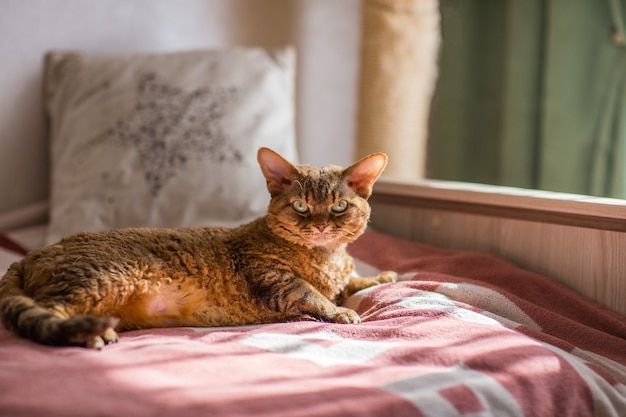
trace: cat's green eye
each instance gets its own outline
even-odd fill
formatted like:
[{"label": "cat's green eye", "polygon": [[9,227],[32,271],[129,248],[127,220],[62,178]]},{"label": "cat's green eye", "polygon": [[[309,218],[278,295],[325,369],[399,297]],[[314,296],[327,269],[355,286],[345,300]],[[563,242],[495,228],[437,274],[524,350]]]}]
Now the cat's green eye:
[{"label": "cat's green eye", "polygon": [[293,209],[298,213],[303,214],[307,212],[308,212],[309,208],[308,208],[307,204],[300,200],[297,200],[292,203],[292,205]]},{"label": "cat's green eye", "polygon": [[348,204],[346,200],[340,200],[332,206],[332,210],[337,213],[341,213],[347,210]]}]

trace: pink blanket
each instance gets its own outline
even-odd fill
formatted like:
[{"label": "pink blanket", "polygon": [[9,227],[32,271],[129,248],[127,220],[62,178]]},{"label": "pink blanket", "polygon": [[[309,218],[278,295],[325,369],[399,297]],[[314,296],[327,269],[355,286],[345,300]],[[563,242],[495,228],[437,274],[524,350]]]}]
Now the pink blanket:
[{"label": "pink blanket", "polygon": [[347,300],[361,315],[364,323],[353,325],[301,322],[229,328],[198,329],[194,328],[153,329],[123,333],[120,342],[98,352],[77,348],[50,348],[23,340],[0,328],[0,416],[234,416],[241,415],[272,416],[622,416],[626,415],[626,320],[575,294],[550,279],[521,270],[499,258],[481,253],[446,251],[370,232],[349,247],[363,272],[378,269],[395,269],[407,280],[366,290]]}]

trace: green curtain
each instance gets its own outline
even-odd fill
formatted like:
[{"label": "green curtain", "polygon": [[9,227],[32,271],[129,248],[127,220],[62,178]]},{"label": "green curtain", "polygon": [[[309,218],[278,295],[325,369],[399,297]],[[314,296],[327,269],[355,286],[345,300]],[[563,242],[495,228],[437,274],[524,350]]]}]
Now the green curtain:
[{"label": "green curtain", "polygon": [[623,39],[623,0],[441,0],[442,44],[439,61],[440,74],[431,113],[429,142],[428,175],[433,178],[495,184],[622,198],[626,197],[625,165],[626,157],[626,52]]}]

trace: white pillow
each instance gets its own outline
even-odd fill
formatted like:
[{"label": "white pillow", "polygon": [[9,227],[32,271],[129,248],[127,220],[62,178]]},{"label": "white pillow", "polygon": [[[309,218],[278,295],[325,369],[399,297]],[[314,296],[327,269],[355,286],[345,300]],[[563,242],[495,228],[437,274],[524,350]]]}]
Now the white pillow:
[{"label": "white pillow", "polygon": [[46,59],[45,100],[51,128],[51,214],[46,243],[52,243],[69,234],[80,231],[139,226],[170,227],[209,225],[233,225],[248,221],[265,213],[269,199],[264,180],[256,160],[256,152],[260,146],[269,147],[296,162],[294,101],[295,55],[291,48],[269,51],[258,48],[236,48],[230,50],[196,51],[166,54],[88,55],[73,53],[49,53]]}]

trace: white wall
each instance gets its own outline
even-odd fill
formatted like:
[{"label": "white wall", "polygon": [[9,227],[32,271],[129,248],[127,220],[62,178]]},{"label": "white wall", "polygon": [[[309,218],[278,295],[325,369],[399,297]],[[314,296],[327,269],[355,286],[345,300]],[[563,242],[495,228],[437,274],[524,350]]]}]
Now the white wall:
[{"label": "white wall", "polygon": [[297,119],[299,148],[302,161],[319,165],[331,163],[345,165],[352,161],[354,149],[357,74],[360,22],[360,0],[42,0],[0,0],[0,162],[1,212],[46,199],[48,194],[48,157],[44,117],[40,100],[43,54],[50,49],[78,50],[88,52],[168,51],[197,48],[216,48],[237,45],[277,46],[291,44],[298,49]]}]

